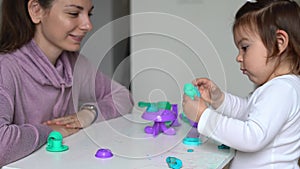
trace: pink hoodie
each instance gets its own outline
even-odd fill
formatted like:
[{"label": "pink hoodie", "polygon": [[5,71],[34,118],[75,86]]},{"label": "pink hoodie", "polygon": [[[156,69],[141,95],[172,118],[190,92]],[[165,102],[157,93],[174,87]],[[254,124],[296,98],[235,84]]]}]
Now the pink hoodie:
[{"label": "pink hoodie", "polygon": [[86,103],[93,103],[98,106],[100,113],[97,120],[109,119],[130,112],[133,104],[131,96],[128,90],[124,87],[92,68],[86,58],[82,56],[78,57],[78,53],[72,52],[63,52],[57,61],[56,65],[51,64],[48,59],[33,40],[13,53],[0,55],[0,167],[21,158],[25,157],[45,144],[49,133],[51,132],[51,128],[42,124],[45,121],[70,114],[75,113],[80,105]]}]

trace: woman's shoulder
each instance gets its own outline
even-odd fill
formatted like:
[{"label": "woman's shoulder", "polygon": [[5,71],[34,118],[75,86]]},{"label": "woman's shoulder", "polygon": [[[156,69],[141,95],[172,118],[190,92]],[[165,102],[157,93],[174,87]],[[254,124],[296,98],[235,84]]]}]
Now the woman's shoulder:
[{"label": "woman's shoulder", "polygon": [[13,54],[0,54],[0,87],[2,88],[14,90],[15,88],[15,84],[14,79],[19,76],[19,66],[17,61],[14,56],[11,55]]},{"label": "woman's shoulder", "polygon": [[17,51],[9,53],[1,54],[0,55],[0,79],[5,79],[5,81],[8,81],[16,78],[19,76],[21,76],[22,72],[21,63],[18,57],[18,51]]},{"label": "woman's shoulder", "polygon": [[6,67],[4,68],[14,67],[18,65],[18,62],[15,56],[14,57],[14,53],[7,53],[3,54],[0,54],[0,67],[2,68]]}]

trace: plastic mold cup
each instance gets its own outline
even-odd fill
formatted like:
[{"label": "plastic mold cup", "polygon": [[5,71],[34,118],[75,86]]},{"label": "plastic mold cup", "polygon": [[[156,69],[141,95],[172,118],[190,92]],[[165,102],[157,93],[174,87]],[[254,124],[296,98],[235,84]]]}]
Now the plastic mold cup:
[{"label": "plastic mold cup", "polygon": [[[152,134],[154,135],[152,136],[156,136],[161,132],[168,135],[175,135],[176,133],[175,128],[174,130],[173,126],[179,126],[178,119],[177,120],[178,115],[177,104],[171,104],[168,102],[162,102],[152,103],[144,102],[140,102],[138,103],[139,107],[147,107],[146,111],[142,114],[142,118],[154,122],[153,126],[146,126],[144,129],[145,133]],[[167,123],[171,123],[168,126]]]},{"label": "plastic mold cup", "polygon": [[56,131],[52,131],[49,135],[47,141],[47,145],[46,150],[50,152],[62,152],[67,150],[70,148],[67,146],[62,144],[63,140],[63,136],[61,135],[62,134]]},{"label": "plastic mold cup", "polygon": [[95,157],[103,159],[110,158],[114,155],[112,154],[111,150],[107,149],[100,149],[96,152]]},{"label": "plastic mold cup", "polygon": [[195,137],[196,138],[193,137],[187,137],[183,139],[183,144],[190,146],[198,146],[203,143],[202,142],[200,139],[201,138]]}]

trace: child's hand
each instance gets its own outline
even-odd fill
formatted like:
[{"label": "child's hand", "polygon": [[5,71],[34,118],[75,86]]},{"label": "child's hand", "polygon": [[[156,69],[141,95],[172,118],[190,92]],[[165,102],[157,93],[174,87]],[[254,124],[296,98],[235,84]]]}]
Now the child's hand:
[{"label": "child's hand", "polygon": [[205,102],[202,98],[195,97],[193,101],[189,96],[188,96],[184,94],[183,97],[183,101],[182,105],[183,107],[183,111],[187,118],[195,122],[198,122],[203,112],[204,112],[207,107],[206,103]]},{"label": "child's hand", "polygon": [[201,96],[201,97],[205,102],[209,103],[212,107],[216,109],[217,108],[221,105],[224,99],[224,94],[215,83],[210,80],[206,78],[197,78],[192,82],[196,87],[197,85],[199,92],[200,90]]}]

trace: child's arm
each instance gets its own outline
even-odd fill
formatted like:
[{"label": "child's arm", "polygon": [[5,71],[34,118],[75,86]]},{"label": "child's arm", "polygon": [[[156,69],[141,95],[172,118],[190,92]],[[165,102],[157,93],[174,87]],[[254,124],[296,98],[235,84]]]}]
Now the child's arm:
[{"label": "child's arm", "polygon": [[[241,118],[237,116],[243,116],[243,112],[245,112],[247,104],[247,98],[242,98],[237,96],[231,95],[223,91],[212,81],[206,78],[198,78],[193,81],[193,85],[197,86],[201,94],[201,98],[207,103],[211,106],[211,108],[215,109],[222,114],[232,117],[234,117]],[[230,102],[230,104],[224,104],[224,99],[226,99],[226,102]]]},{"label": "child's arm", "polygon": [[219,113],[225,115],[229,117],[236,118],[241,120],[245,120],[247,118],[247,114],[248,98],[242,98],[238,96],[233,95],[229,93],[224,92],[224,99],[223,103],[215,110]]},{"label": "child's arm", "polygon": [[[295,123],[296,119],[291,120],[290,117],[296,117],[295,115],[291,115],[299,103],[294,103],[298,100],[296,94],[295,90],[292,86],[282,83],[275,85],[269,86],[254,93],[249,100],[249,106],[247,110],[247,118],[243,120],[235,118],[230,118],[219,113],[212,109],[206,109],[202,115],[198,125],[198,131],[203,134],[212,138],[235,149],[246,152],[250,152],[259,151],[270,143],[278,134],[286,123]],[[293,139],[300,139],[296,137],[291,137],[289,142],[298,141]],[[226,100],[224,104],[228,103]],[[298,114],[298,121],[300,119]]]}]

